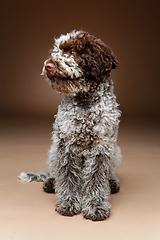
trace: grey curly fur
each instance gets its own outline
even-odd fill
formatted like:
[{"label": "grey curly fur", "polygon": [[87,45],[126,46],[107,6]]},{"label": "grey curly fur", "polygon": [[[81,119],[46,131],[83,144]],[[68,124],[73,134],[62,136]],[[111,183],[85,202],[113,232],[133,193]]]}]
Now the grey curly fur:
[{"label": "grey curly fur", "polygon": [[[121,158],[121,153],[120,149],[117,145],[117,138],[120,113],[113,90],[113,83],[110,77],[110,71],[116,67],[116,59],[111,50],[107,47],[98,39],[83,31],[74,31],[66,35],[62,35],[59,39],[55,39],[55,44],[50,59],[45,62],[43,70],[43,74],[47,76],[53,87],[59,92],[63,92],[66,94],[58,108],[58,112],[53,126],[52,143],[49,153],[48,163],[49,167],[49,174],[42,173],[44,183],[43,187],[46,192],[56,192],[57,198],[56,211],[65,216],[72,216],[82,212],[85,218],[97,221],[106,219],[110,214],[110,208],[109,197],[110,193],[118,192],[120,188],[120,183],[117,177],[117,171]],[[99,52],[102,47],[104,52],[108,51],[110,55],[106,61],[107,67],[103,63],[103,68],[108,69],[101,74],[88,73],[85,76],[86,68],[86,63],[82,65],[85,53],[92,55],[93,43],[97,48]],[[36,174],[33,173],[31,180],[31,172],[29,179],[29,174],[21,173],[20,178],[25,181],[34,180],[40,181],[40,177],[36,179]],[[77,45],[80,41],[83,42],[83,51],[77,50]],[[66,45],[72,46],[72,50],[63,51]],[[90,50],[85,49],[86,40],[90,48]],[[96,59],[95,52],[94,46],[94,59]],[[98,65],[100,65],[97,59]]]}]

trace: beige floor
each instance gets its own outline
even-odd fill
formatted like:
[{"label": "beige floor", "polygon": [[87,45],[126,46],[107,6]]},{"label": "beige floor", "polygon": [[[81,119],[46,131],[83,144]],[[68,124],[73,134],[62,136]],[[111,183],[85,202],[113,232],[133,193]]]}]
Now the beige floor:
[{"label": "beige floor", "polygon": [[123,160],[118,173],[121,183],[121,191],[117,194],[111,196],[110,201],[112,205],[111,216],[109,219],[101,222],[94,222],[83,219],[82,214],[72,217],[67,217],[61,216],[54,210],[56,198],[54,194],[47,194],[42,191],[42,183],[25,183],[20,181],[17,177],[20,172],[25,171],[46,171],[47,167],[45,162],[50,144],[50,137],[52,118],[35,118],[23,117],[14,118],[10,116],[7,118],[2,118],[0,124],[1,128],[0,133],[0,142],[1,146],[0,161],[0,240],[49,240],[53,239],[57,240],[64,239],[77,240],[81,239],[86,240],[101,240],[105,239],[114,240],[159,240],[160,238],[160,123],[160,119],[137,118],[123,119],[120,126],[119,143],[122,149]]}]

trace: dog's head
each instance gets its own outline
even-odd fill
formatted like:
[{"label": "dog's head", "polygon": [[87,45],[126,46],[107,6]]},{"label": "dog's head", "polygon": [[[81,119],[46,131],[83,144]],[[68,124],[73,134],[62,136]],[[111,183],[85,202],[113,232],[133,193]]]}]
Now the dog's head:
[{"label": "dog's head", "polygon": [[74,31],[65,35],[61,35],[59,39],[55,39],[55,43],[52,51],[51,52],[51,58],[45,61],[43,69],[42,74],[46,75],[48,80],[50,81],[53,87],[59,92],[70,95],[75,95],[78,93],[88,92],[91,87],[95,86],[104,80],[105,77],[109,77],[111,70],[117,67],[118,62],[114,54],[111,49],[107,46],[99,39],[91,35],[87,32],[83,31]]}]

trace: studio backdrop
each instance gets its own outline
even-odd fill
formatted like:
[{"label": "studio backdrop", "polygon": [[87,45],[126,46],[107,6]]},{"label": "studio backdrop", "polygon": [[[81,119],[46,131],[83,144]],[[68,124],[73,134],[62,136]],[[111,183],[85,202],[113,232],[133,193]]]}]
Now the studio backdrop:
[{"label": "studio backdrop", "polygon": [[160,36],[158,31],[160,22],[159,13],[159,1],[137,1],[118,0],[112,1],[101,0],[99,1],[83,0],[79,1],[73,0],[61,0],[57,1],[53,0],[44,1],[40,0],[34,0],[22,1],[2,0],[1,3],[1,55],[1,79],[0,110],[2,114],[31,114],[52,115],[56,113],[58,105],[62,97],[49,87],[48,83],[44,81],[44,77],[41,74],[44,60],[49,56],[49,51],[52,47],[54,38],[66,33],[74,29],[82,29],[99,38],[113,49],[119,61],[119,65],[117,69],[112,72],[112,78],[114,82],[115,90],[121,109],[124,115],[156,115],[160,114],[160,96],[159,92],[160,86],[159,74]]}]

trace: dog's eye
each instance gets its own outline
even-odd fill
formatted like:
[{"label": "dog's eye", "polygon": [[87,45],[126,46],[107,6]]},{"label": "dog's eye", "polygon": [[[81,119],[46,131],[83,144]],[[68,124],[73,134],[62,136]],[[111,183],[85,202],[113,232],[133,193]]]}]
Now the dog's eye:
[{"label": "dog's eye", "polygon": [[70,51],[69,53],[71,54],[75,54],[75,51]]}]

